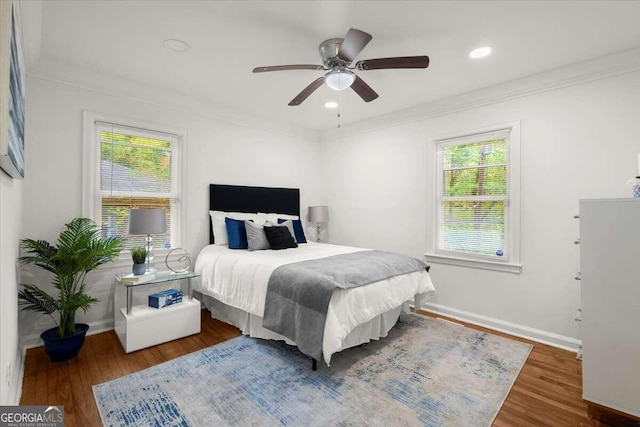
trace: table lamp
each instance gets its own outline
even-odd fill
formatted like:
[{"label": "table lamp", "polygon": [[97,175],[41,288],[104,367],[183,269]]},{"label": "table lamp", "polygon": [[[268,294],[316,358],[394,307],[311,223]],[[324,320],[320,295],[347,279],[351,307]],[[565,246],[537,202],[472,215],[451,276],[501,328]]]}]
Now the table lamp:
[{"label": "table lamp", "polygon": [[308,209],[308,218],[309,222],[316,222],[316,230],[317,234],[316,237],[316,241],[319,242],[320,240],[320,234],[321,224],[329,221],[328,206],[310,206]]},{"label": "table lamp", "polygon": [[164,209],[131,209],[129,212],[129,234],[138,235],[147,235],[146,242],[147,240],[147,272],[151,272],[151,262],[153,258],[152,247],[152,239],[151,234],[161,234],[166,232],[166,213]]}]

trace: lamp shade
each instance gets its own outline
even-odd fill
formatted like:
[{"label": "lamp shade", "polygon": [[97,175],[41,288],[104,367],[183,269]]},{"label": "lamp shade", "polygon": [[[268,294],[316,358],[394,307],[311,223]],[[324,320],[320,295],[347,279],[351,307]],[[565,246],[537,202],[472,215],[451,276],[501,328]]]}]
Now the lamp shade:
[{"label": "lamp shade", "polygon": [[334,90],[339,91],[349,88],[355,80],[355,74],[347,70],[334,70],[336,71],[331,71],[325,75],[324,80],[327,86]]},{"label": "lamp shade", "polygon": [[309,222],[321,223],[329,221],[329,217],[328,206],[310,206],[308,209],[308,218]]},{"label": "lamp shade", "polygon": [[129,212],[129,234],[138,235],[160,234],[166,232],[166,214],[164,209],[131,209]]}]

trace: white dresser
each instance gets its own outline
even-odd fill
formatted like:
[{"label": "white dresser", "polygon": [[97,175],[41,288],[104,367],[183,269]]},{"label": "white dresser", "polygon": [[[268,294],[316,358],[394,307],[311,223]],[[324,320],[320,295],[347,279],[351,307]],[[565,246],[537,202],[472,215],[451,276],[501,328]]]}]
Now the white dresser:
[{"label": "white dresser", "polygon": [[583,398],[594,405],[590,405],[590,413],[599,405],[640,418],[640,199],[619,199],[580,200],[580,252],[582,296],[583,388]]}]

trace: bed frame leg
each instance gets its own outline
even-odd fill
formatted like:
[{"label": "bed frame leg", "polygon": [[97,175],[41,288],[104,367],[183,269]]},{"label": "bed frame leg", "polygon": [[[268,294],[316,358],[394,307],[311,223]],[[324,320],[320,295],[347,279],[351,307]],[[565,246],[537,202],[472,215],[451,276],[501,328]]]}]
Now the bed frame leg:
[{"label": "bed frame leg", "polygon": [[317,369],[317,361],[316,359],[312,359],[312,371],[316,371]]}]

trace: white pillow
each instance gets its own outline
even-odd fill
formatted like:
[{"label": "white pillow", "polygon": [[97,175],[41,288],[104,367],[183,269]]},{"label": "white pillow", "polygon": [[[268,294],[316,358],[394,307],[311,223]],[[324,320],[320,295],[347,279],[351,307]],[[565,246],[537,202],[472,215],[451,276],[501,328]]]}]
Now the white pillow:
[{"label": "white pillow", "polygon": [[226,217],[238,220],[252,220],[259,225],[264,224],[264,219],[257,213],[228,212],[220,211],[210,211],[214,240],[214,245],[228,245],[228,238],[225,220]]},{"label": "white pillow", "polygon": [[259,213],[258,215],[262,216],[264,218],[265,222],[268,221],[277,224],[277,220],[279,219],[283,219],[288,220],[288,219],[295,220],[299,219],[299,216],[293,215],[274,213]]}]

